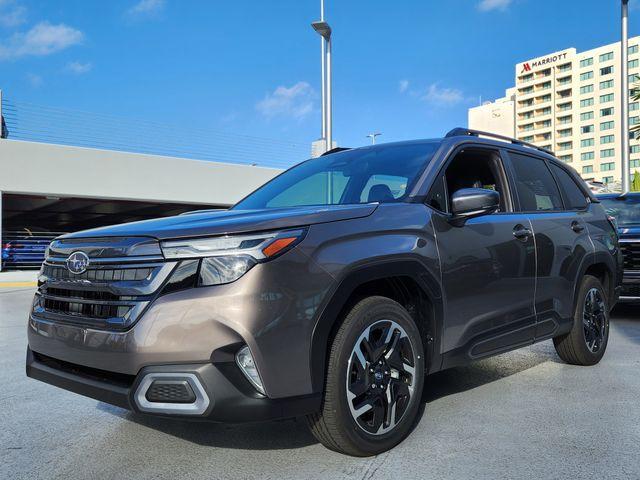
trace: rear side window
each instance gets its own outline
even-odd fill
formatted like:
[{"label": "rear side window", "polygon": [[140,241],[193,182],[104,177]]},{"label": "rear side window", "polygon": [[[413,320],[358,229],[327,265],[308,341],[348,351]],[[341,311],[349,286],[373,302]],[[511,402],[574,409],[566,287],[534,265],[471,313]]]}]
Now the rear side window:
[{"label": "rear side window", "polygon": [[537,158],[510,152],[510,156],[514,170],[515,176],[515,186],[520,202],[520,207],[522,211],[549,211],[562,209],[562,204],[559,190],[551,173],[543,160]]},{"label": "rear side window", "polygon": [[564,195],[567,209],[574,210],[583,209],[587,207],[587,202],[584,194],[571,176],[562,168],[551,163],[551,168],[559,184]]}]

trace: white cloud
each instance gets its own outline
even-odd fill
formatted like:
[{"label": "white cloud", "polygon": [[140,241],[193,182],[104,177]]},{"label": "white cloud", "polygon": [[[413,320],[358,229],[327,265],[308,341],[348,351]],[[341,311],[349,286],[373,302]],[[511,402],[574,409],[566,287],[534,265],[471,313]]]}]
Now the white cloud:
[{"label": "white cloud", "polygon": [[43,79],[41,76],[31,73],[27,73],[26,77],[30,85],[35,88],[41,87],[43,83]]},{"label": "white cloud", "polygon": [[409,81],[405,79],[401,80],[399,82],[398,88],[400,93],[403,93],[407,91],[409,87]]},{"label": "white cloud", "polygon": [[8,40],[4,41],[0,45],[0,60],[4,60],[18,58],[26,56],[43,56],[55,53],[82,42],[84,38],[84,34],[80,31],[63,24],[53,25],[47,22],[41,22],[36,25],[26,32],[13,34]]},{"label": "white cloud", "polygon": [[166,4],[165,0],[140,0],[135,4],[127,10],[127,14],[134,17],[147,17],[156,16],[164,10]]},{"label": "white cloud", "polygon": [[80,75],[89,72],[92,68],[92,64],[89,62],[83,63],[76,61],[70,62],[66,65],[66,69],[68,72]]},{"label": "white cloud", "polygon": [[478,9],[481,11],[505,10],[509,7],[513,0],[481,0],[478,5]]},{"label": "white cloud", "polygon": [[27,10],[24,6],[20,5],[14,0],[0,0],[0,26],[6,27],[8,28],[17,26],[25,22]]},{"label": "white cloud", "polygon": [[465,100],[463,93],[459,90],[454,88],[442,88],[434,83],[427,87],[426,91],[420,98],[424,101],[431,104],[441,106],[449,106],[457,104]]},{"label": "white cloud", "polygon": [[315,97],[315,92],[308,82],[301,81],[290,87],[280,86],[276,88],[274,92],[267,94],[264,99],[256,104],[257,111],[267,118],[272,118],[278,116],[287,116],[297,119],[301,119],[313,111],[313,101]]}]

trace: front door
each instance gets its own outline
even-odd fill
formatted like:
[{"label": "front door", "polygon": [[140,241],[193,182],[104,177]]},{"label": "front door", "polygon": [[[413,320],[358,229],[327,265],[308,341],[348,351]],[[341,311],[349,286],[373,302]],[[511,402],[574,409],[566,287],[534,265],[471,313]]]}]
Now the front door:
[{"label": "front door", "polygon": [[535,290],[535,248],[531,224],[526,215],[514,212],[502,160],[498,151],[478,148],[472,148],[457,152],[440,179],[435,182],[433,192],[440,188],[440,194],[431,194],[429,202],[434,208],[448,209],[450,196],[460,188],[478,187],[496,189],[501,195],[502,203],[500,212],[471,219],[461,226],[452,226],[447,211],[437,211],[431,216],[441,263],[442,283],[445,309],[444,314],[443,350],[446,367],[465,362],[470,358],[478,358],[531,343],[535,334],[534,294]]}]

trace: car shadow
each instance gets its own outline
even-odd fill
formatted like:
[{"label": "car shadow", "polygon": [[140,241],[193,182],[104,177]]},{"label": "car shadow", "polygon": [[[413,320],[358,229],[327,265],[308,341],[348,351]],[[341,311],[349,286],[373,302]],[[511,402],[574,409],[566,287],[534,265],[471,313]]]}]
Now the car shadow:
[{"label": "car shadow", "polygon": [[[204,446],[235,449],[271,450],[296,449],[319,443],[309,431],[305,420],[301,418],[270,422],[243,424],[226,424],[179,420],[138,414],[104,403],[99,403],[97,408],[132,423],[159,431],[198,445]],[[550,342],[545,342],[531,347],[476,362],[468,366],[455,368],[434,374],[427,377],[420,409],[415,426],[420,420],[429,403],[444,397],[476,388],[521,372],[548,361],[559,361]]]},{"label": "car shadow", "polygon": [[637,344],[640,344],[640,308],[638,305],[620,304],[612,311],[612,320],[613,328],[630,340]]}]

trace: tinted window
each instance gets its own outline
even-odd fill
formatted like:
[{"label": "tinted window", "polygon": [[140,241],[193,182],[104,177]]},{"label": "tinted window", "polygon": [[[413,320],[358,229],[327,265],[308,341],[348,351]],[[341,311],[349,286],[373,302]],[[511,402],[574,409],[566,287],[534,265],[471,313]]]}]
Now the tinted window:
[{"label": "tinted window", "polygon": [[420,174],[432,158],[441,142],[435,141],[416,144],[378,146],[374,148],[362,148],[336,153],[310,160],[292,168],[269,182],[235,205],[233,209],[256,209],[318,205],[353,204],[375,202],[385,203],[402,201],[417,181]]},{"label": "tinted window", "polygon": [[521,211],[545,211],[562,209],[562,204],[559,191],[552,175],[543,160],[536,158],[511,152],[510,155],[516,179],[516,189],[520,202]]},{"label": "tinted window", "polygon": [[563,193],[565,200],[567,209],[573,210],[586,208],[587,202],[584,194],[582,191],[571,177],[564,169],[553,164],[551,164],[551,168],[557,179]]}]

